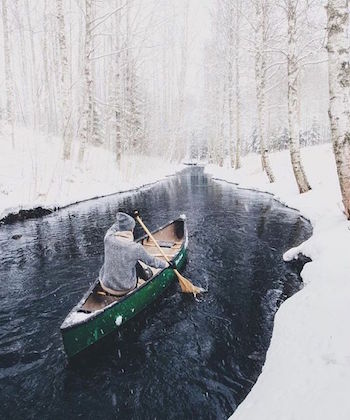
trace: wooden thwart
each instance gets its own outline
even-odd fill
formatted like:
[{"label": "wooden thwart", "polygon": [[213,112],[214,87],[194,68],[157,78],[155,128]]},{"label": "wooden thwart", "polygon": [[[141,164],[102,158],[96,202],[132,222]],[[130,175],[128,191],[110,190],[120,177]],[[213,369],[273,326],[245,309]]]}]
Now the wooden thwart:
[{"label": "wooden thwart", "polygon": [[[182,292],[187,293],[193,293],[195,297],[196,295],[201,293],[205,291],[201,288],[193,285],[193,284],[179,273],[178,270],[174,269],[174,273],[175,273],[179,281],[181,288]],[[149,237],[154,243],[158,249],[159,251],[166,260],[170,264],[170,260],[163,250],[159,245],[157,241],[152,234],[145,225],[140,217],[136,211],[135,219],[138,221]]]}]

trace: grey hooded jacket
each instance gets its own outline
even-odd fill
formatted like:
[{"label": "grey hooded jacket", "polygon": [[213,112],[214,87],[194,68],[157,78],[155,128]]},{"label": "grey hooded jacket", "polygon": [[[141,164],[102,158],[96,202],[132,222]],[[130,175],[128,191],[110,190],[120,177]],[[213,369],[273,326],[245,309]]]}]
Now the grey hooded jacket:
[{"label": "grey hooded jacket", "polygon": [[133,230],[135,223],[131,217],[124,213],[117,213],[117,222],[112,225],[107,232],[104,239],[104,264],[101,269],[99,277],[102,284],[108,288],[117,291],[124,291],[132,289],[136,287],[137,280],[136,275],[136,264],[139,260],[150,266],[157,268],[165,268],[169,265],[166,262],[152,256],[147,253],[142,245],[116,236],[117,232],[128,230]]}]

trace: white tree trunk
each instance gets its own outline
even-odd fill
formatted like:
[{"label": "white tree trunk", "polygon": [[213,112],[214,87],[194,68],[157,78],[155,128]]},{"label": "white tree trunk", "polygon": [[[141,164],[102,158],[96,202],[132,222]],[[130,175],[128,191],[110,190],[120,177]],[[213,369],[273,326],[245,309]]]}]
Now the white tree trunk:
[{"label": "white tree trunk", "polygon": [[32,26],[31,15],[31,11],[29,5],[29,0],[25,2],[26,8],[27,22],[30,41],[30,47],[31,61],[30,70],[31,74],[32,108],[33,122],[34,128],[37,128],[40,120],[41,112],[40,113],[41,108],[39,98],[39,92],[38,85],[39,87],[37,70],[35,49],[34,36],[34,32]]},{"label": "white tree trunk", "polygon": [[49,134],[49,132],[55,131],[57,125],[56,122],[56,95],[54,78],[51,71],[51,64],[50,53],[52,44],[50,35],[51,31],[49,23],[49,16],[51,12],[49,8],[49,0],[44,0],[43,27],[43,31],[44,31],[42,43],[42,56],[44,75],[43,91],[44,93],[44,106],[46,111],[45,120],[46,130]]},{"label": "white tree trunk", "polygon": [[29,85],[28,74],[27,68],[25,38],[24,33],[24,29],[25,25],[23,23],[22,16],[22,12],[21,8],[19,4],[19,0],[15,0],[14,6],[18,28],[18,34],[20,50],[21,71],[21,75],[23,84],[22,88],[23,96],[23,101],[21,101],[19,96],[18,100],[20,103],[20,107],[22,114],[23,123],[27,125],[28,106],[29,88],[28,90]]},{"label": "white tree trunk", "polygon": [[290,156],[294,174],[300,193],[308,192],[311,188],[309,184],[301,162],[299,138],[299,126],[298,115],[299,111],[298,104],[298,79],[299,73],[298,62],[296,52],[296,40],[297,32],[296,23],[297,1],[293,0],[288,0],[287,10],[288,28],[288,53],[287,57],[288,77],[288,115],[289,137]]},{"label": "white tree trunk", "polygon": [[[115,72],[114,76],[115,104],[114,128],[115,142],[115,157],[117,162],[120,163],[122,151],[122,140],[121,136],[122,122],[122,89],[121,80],[122,82],[121,73],[121,55],[119,52],[115,57]],[[117,12],[115,20],[116,25],[115,42],[115,47],[118,52],[121,47],[120,36],[121,38],[121,12]],[[117,0],[116,6],[120,8],[119,0]]]},{"label": "white tree trunk", "polygon": [[234,43],[235,43],[234,35],[235,30],[234,26],[236,22],[234,20],[235,11],[233,2],[230,2],[228,5],[229,10],[227,11],[229,16],[228,25],[229,25],[228,32],[229,32],[228,39],[228,63],[227,67],[228,77],[228,114],[229,119],[228,124],[228,143],[229,141],[228,147],[230,158],[230,164],[233,169],[235,165],[234,134],[234,116],[233,101],[234,91],[236,88],[236,81],[233,80],[233,75],[234,71],[233,69],[236,52],[234,49],[235,47]]},{"label": "white tree trunk", "polygon": [[84,54],[84,89],[83,110],[81,119],[80,134],[79,162],[83,162],[86,146],[91,141],[92,135],[93,98],[93,84],[91,62],[90,56],[92,49],[92,34],[91,30],[92,12],[92,0],[85,0],[85,31]]},{"label": "white tree trunk", "polygon": [[15,147],[14,136],[14,85],[12,75],[11,60],[9,38],[9,27],[7,9],[7,0],[2,0],[2,10],[3,30],[4,42],[3,40],[4,48],[4,53],[5,75],[6,103],[6,120],[11,130],[12,147]]},{"label": "white tree trunk", "polygon": [[58,37],[60,50],[61,66],[61,81],[62,103],[62,125],[63,147],[63,159],[66,160],[70,159],[71,151],[71,138],[72,140],[71,131],[71,118],[70,81],[67,46],[66,42],[65,25],[63,6],[63,0],[56,0],[56,4],[58,24]]},{"label": "white tree trunk", "polygon": [[239,61],[240,43],[240,22],[241,2],[240,0],[236,0],[235,23],[235,55],[234,59],[235,75],[235,99],[236,139],[236,148],[235,165],[235,169],[239,169],[241,166],[241,135],[240,124],[241,112],[240,89],[240,74],[239,69],[240,65]]},{"label": "white tree trunk", "polygon": [[329,113],[333,146],[340,187],[346,216],[350,220],[350,69],[349,56],[350,52],[348,35],[349,25],[349,4],[348,0],[329,0],[327,8],[328,28],[328,40],[327,44],[329,76],[329,92],[330,96]]},{"label": "white tree trunk", "polygon": [[221,98],[220,96],[221,102],[221,113],[219,113],[218,118],[219,124],[218,139],[217,160],[218,166],[223,167],[224,165],[226,143],[225,140],[225,122],[223,117],[225,114],[227,109],[226,108],[227,102],[226,104],[227,92],[228,92],[227,85],[226,81],[222,84]]},{"label": "white tree trunk", "polygon": [[123,152],[127,152],[133,147],[134,143],[133,132],[132,113],[131,106],[132,102],[131,75],[131,52],[128,50],[131,48],[130,35],[130,6],[129,2],[126,3],[125,32],[125,46],[124,44],[125,51],[123,56],[124,62],[125,71],[123,83],[123,99],[124,129],[123,131],[124,137],[123,145],[122,146]]},{"label": "white tree trunk", "polygon": [[265,98],[266,76],[266,60],[265,56],[266,32],[266,9],[264,6],[265,3],[260,0],[256,0],[256,15],[257,19],[256,38],[255,70],[258,117],[258,136],[260,144],[260,148],[262,167],[266,173],[270,183],[274,183],[275,179],[270,163],[265,136]]},{"label": "white tree trunk", "polygon": [[[121,55],[120,51],[121,45],[120,39],[121,35],[120,31],[121,21],[121,13],[117,12],[114,19],[111,23],[111,39],[110,37],[111,45],[111,50],[117,52],[112,58],[108,73],[108,94],[109,96],[108,101],[107,130],[110,147],[114,154],[116,161],[119,165],[121,158],[122,147],[121,142],[121,128],[122,108],[121,85]],[[120,0],[115,0],[115,7],[117,10],[120,6]]]},{"label": "white tree trunk", "polygon": [[179,97],[178,110],[177,131],[177,138],[178,148],[177,161],[180,162],[183,160],[188,150],[188,138],[184,137],[186,136],[184,129],[184,114],[186,81],[187,71],[188,40],[188,22],[189,4],[189,0],[186,0],[185,5],[184,3],[183,36],[181,42],[181,61],[179,78],[178,89]]},{"label": "white tree trunk", "polygon": [[[49,17],[47,22],[49,27],[48,35],[49,39],[48,51],[49,59],[50,78],[50,99],[52,104],[51,123],[51,130],[55,132],[55,133],[59,133],[60,128],[59,125],[59,117],[58,106],[61,101],[60,83],[59,64],[59,44],[57,34],[57,23],[55,19],[49,19]],[[52,3],[48,2],[48,7]]]}]

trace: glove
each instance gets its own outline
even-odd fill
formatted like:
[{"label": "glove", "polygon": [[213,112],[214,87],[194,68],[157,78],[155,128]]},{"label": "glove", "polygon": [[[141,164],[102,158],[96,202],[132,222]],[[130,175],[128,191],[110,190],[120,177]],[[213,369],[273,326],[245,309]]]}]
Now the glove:
[{"label": "glove", "polygon": [[176,263],[174,261],[170,261],[169,264],[168,268],[170,268],[174,270],[178,269],[177,268]]}]

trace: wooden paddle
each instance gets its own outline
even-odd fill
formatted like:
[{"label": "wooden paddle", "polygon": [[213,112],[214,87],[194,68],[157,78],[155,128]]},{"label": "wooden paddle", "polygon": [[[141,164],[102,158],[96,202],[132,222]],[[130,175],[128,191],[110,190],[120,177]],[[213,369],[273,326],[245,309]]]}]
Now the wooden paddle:
[{"label": "wooden paddle", "polygon": [[[205,291],[205,290],[199,287],[195,286],[188,280],[179,273],[178,270],[174,269],[174,271],[177,277],[181,287],[182,292],[185,293],[193,293],[194,296]],[[149,230],[143,222],[139,215],[137,211],[135,211],[134,214],[135,219],[137,220],[149,237],[150,238],[151,238],[155,245],[158,249],[167,262],[170,263],[170,261],[168,257],[160,246]]]}]

